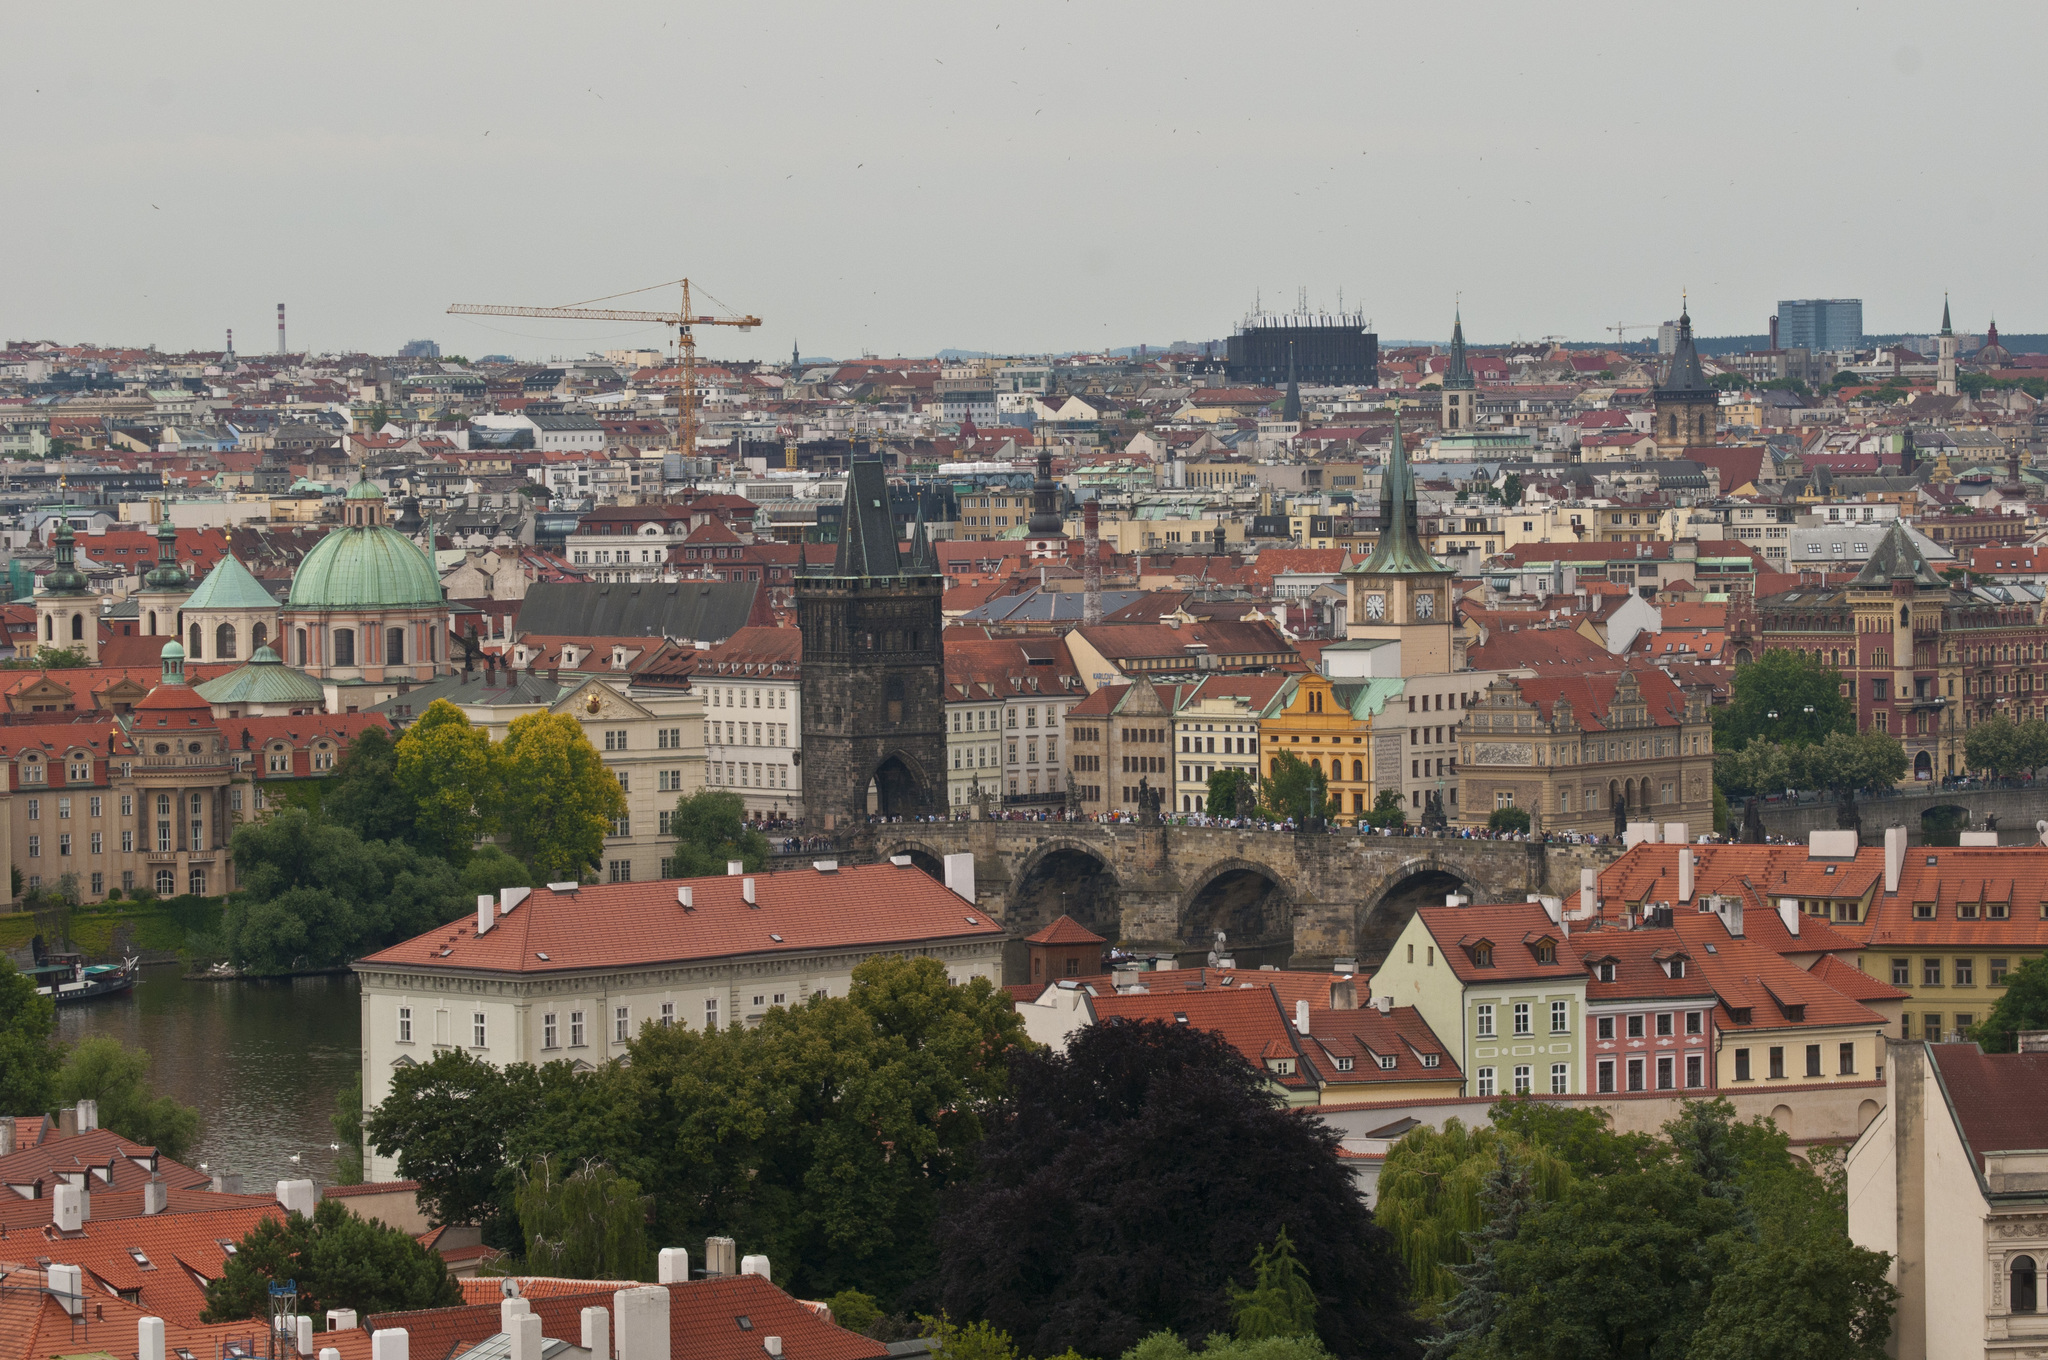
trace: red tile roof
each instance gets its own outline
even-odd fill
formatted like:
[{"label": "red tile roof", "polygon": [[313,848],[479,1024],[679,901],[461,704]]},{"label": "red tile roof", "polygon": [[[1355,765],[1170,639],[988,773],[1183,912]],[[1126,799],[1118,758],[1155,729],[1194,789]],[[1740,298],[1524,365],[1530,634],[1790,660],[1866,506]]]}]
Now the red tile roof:
[{"label": "red tile roof", "polygon": [[2048,1053],[1985,1054],[1974,1044],[1929,1044],[1927,1050],[1977,1169],[1983,1171],[1985,1153],[2048,1148]]},{"label": "red tile roof", "polygon": [[[1437,943],[1438,949],[1461,982],[1468,984],[1511,980],[1579,977],[1583,974],[1572,943],[1539,903],[1473,904],[1454,907],[1423,907],[1417,913]],[[1536,943],[1545,936],[1555,943],[1554,958],[1549,964],[1538,961]],[[1484,967],[1475,962],[1475,949],[1482,942],[1492,943],[1492,962]]]},{"label": "red tile roof", "polygon": [[[1140,993],[1128,992],[1093,997],[1091,1003],[1099,1022],[1149,1020],[1170,1023],[1184,1023],[1219,1034],[1249,1061],[1282,1086],[1301,1089],[1314,1085],[1312,1075],[1276,993],[1269,987],[1220,987],[1213,990]],[[1282,1074],[1266,1066],[1268,1056],[1296,1060],[1292,1072]]]},{"label": "red tile roof", "polygon": [[1089,931],[1068,915],[1062,914],[1054,922],[1025,938],[1025,943],[1045,945],[1098,945],[1107,943],[1106,939]]},{"label": "red tile roof", "polygon": [[[369,955],[362,964],[398,964],[415,968],[541,974],[740,956],[886,946],[942,939],[1000,939],[1005,932],[974,905],[915,868],[886,864],[842,868],[829,874],[810,869],[750,875],[585,886],[568,892],[539,887],[480,938],[472,916]],[[687,885],[693,897],[689,911],[679,904],[679,891]],[[743,901],[743,883],[754,884],[756,906]]]},{"label": "red tile roof", "polygon": [[[1309,1035],[1303,1042],[1325,1084],[1339,1089],[1329,1094],[1343,1095],[1347,1087],[1368,1088],[1385,1084],[1424,1081],[1462,1082],[1462,1074],[1453,1054],[1443,1045],[1415,1007],[1393,1007],[1386,1015],[1369,1005],[1360,1008],[1336,1010],[1311,1006]],[[1339,1071],[1338,1058],[1351,1059],[1350,1071]],[[1356,1094],[1367,1099],[1375,1093],[1361,1088]],[[1384,1058],[1393,1058],[1392,1067],[1381,1066]],[[1424,1066],[1425,1057],[1435,1059],[1435,1066]]]}]

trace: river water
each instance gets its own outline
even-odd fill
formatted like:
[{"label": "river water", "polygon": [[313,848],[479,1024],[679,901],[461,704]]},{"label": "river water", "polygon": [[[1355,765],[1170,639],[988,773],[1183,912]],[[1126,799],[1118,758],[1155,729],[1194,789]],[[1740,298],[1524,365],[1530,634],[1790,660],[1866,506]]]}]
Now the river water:
[{"label": "river water", "polygon": [[333,1183],[336,1164],[330,1118],[338,1089],[349,1081],[360,1062],[358,981],[353,975],[312,977],[278,981],[185,981],[177,964],[146,969],[131,994],[58,1008],[59,1037],[66,1042],[103,1034],[150,1053],[155,1089],[199,1109],[201,1135],[186,1163],[241,1173],[244,1192],[268,1192],[279,1179],[309,1177],[322,1187]]}]

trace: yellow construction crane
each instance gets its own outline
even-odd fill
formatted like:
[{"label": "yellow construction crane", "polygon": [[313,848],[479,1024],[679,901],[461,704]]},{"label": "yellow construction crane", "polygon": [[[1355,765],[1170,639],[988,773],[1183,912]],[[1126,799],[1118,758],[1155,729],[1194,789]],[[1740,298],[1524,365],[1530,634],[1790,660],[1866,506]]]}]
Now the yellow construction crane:
[{"label": "yellow construction crane", "polygon": [[[682,369],[681,409],[677,433],[677,451],[685,456],[695,456],[697,432],[697,397],[695,389],[696,345],[693,328],[700,325],[724,325],[746,330],[760,326],[760,317],[735,315],[719,316],[693,314],[690,280],[686,278],[650,287],[681,286],[681,306],[677,312],[661,312],[594,308],[582,304],[559,307],[543,307],[452,303],[447,314],[504,316],[555,319],[649,322],[675,326]],[[609,297],[591,301],[610,301]]]}]

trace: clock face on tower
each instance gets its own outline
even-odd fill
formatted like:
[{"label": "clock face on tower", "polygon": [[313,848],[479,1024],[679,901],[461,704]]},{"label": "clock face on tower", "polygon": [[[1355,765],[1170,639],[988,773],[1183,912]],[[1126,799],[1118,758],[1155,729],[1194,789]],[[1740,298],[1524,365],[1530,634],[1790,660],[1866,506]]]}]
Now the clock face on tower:
[{"label": "clock face on tower", "polygon": [[1384,594],[1373,593],[1366,596],[1364,606],[1367,617],[1376,620],[1384,618],[1386,611],[1386,598]]},{"label": "clock face on tower", "polygon": [[1428,619],[1432,617],[1434,605],[1433,595],[1426,593],[1416,595],[1414,604],[1417,619]]}]

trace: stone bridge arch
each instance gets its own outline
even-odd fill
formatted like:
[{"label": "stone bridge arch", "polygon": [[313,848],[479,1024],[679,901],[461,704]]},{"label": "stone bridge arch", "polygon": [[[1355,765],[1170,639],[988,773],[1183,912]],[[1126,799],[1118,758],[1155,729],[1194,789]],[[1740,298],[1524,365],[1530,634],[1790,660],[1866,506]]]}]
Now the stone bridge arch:
[{"label": "stone bridge arch", "polygon": [[1431,850],[1404,857],[1396,866],[1381,873],[1358,898],[1354,927],[1359,957],[1363,966],[1375,966],[1383,959],[1418,908],[1425,905],[1442,905],[1450,893],[1460,893],[1476,900],[1500,900],[1504,894],[1475,876],[1470,866]]},{"label": "stone bridge arch", "polygon": [[880,851],[880,858],[886,860],[901,856],[909,856],[915,867],[940,882],[944,883],[944,856],[950,851],[914,837],[892,838]]},{"label": "stone bridge arch", "polygon": [[1271,963],[1285,968],[1294,953],[1295,892],[1284,871],[1261,860],[1232,857],[1211,864],[1200,873],[1182,897],[1176,914],[1178,938],[1185,952],[1205,957],[1219,929],[1226,934],[1229,952],[1241,968]]},{"label": "stone bridge arch", "polygon": [[1034,933],[1064,914],[1113,943],[1123,938],[1120,886],[1112,860],[1114,842],[1098,842],[1071,835],[1058,835],[1034,847],[1011,871],[1009,888],[1002,903],[1003,925],[1019,937]]}]

